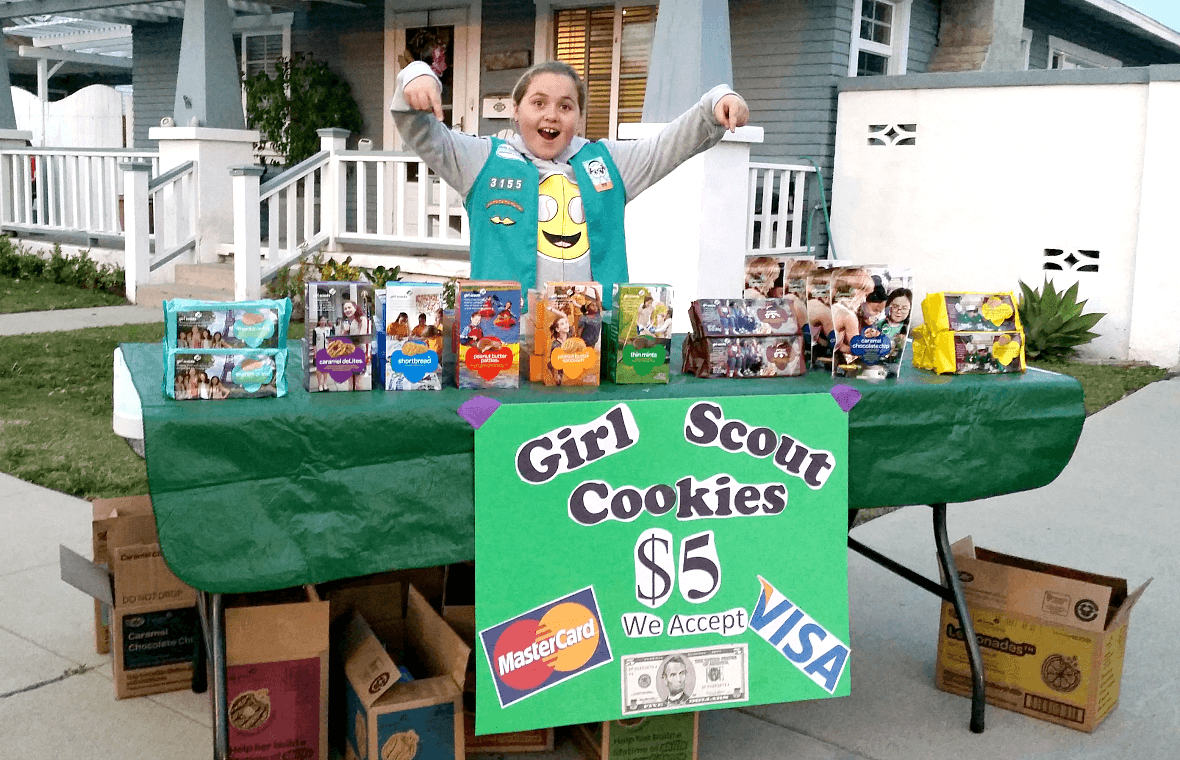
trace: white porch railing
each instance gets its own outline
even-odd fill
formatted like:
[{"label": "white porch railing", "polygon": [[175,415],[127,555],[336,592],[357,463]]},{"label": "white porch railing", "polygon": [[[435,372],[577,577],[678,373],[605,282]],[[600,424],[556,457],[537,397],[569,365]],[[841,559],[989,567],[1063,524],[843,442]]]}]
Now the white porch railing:
[{"label": "white porch railing", "polygon": [[149,207],[155,212],[148,215],[154,242],[154,254],[150,262],[150,270],[154,271],[186,251],[193,249],[196,243],[196,227],[198,211],[196,184],[196,164],[190,161],[150,180],[148,187]]},{"label": "white porch railing", "polygon": [[768,255],[809,253],[805,233],[807,222],[807,182],[818,175],[815,166],[799,165],[786,165],[750,162],[747,227],[748,255]]},{"label": "white porch railing", "polygon": [[121,236],[124,230],[123,215],[120,200],[124,193],[123,177],[118,165],[120,161],[139,160],[150,162],[152,176],[158,173],[158,155],[151,151],[114,149],[25,148],[0,150],[0,227],[17,232],[59,232],[68,231]]}]

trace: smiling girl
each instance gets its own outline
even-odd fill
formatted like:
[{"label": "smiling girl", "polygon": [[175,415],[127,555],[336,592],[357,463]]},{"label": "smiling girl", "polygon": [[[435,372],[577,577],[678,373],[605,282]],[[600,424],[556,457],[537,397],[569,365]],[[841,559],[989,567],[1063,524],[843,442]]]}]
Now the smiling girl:
[{"label": "smiling girl", "polygon": [[604,296],[613,292],[613,284],[628,281],[623,212],[625,204],[691,157],[717,144],[724,134],[746,124],[749,111],[743,99],[723,84],[711,89],[700,101],[653,137],[631,141],[605,140],[591,142],[577,134],[585,112],[586,89],[575,70],[563,62],[552,61],[532,66],[513,89],[515,134],[505,141],[495,137],[477,137],[450,130],[443,122],[439,80],[425,63],[413,62],[399,74],[391,109],[396,126],[408,146],[464,198],[471,226],[471,272],[473,278],[516,280],[526,290],[549,281],[596,281],[602,284]]}]

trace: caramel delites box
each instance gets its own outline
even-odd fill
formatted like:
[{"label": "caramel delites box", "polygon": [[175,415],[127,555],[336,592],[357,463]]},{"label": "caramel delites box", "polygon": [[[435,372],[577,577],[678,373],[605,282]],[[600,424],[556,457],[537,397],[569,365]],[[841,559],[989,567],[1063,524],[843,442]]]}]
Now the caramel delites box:
[{"label": "caramel delites box", "polygon": [[505,281],[464,281],[457,285],[455,336],[457,363],[456,379],[459,389],[519,388],[521,295],[520,283]]},{"label": "caramel delites box", "polygon": [[670,366],[673,309],[672,305],[673,291],[672,286],[661,284],[616,284],[613,293],[614,317],[618,337],[612,349],[615,353],[608,360],[608,366],[612,371],[612,379],[617,383],[668,383]]},{"label": "caramel delites box", "polygon": [[308,284],[306,296],[306,332],[304,356],[305,384],[309,392],[363,391],[372,390],[371,360],[374,346],[375,328],[373,318],[375,311],[375,294],[371,284],[364,282],[313,282]]},{"label": "caramel delites box", "polygon": [[561,386],[595,386],[600,384],[601,364],[602,308],[601,284],[593,282],[567,283],[547,283],[543,300],[538,303],[536,319],[536,354],[546,356],[541,378],[546,385]]},{"label": "caramel delites box", "polygon": [[440,283],[388,283],[384,293],[384,390],[442,390],[442,361],[444,346],[444,286]]}]

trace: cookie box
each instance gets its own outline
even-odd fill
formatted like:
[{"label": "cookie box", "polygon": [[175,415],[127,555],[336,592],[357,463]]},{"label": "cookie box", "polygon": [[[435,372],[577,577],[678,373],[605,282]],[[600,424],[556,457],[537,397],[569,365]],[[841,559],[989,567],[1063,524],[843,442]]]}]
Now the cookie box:
[{"label": "cookie box", "polygon": [[190,299],[172,299],[163,303],[166,330],[165,343],[171,348],[208,349],[257,349],[262,348],[285,349],[292,304],[290,299],[231,302],[219,302]]},{"label": "cookie box", "polygon": [[420,283],[398,282],[388,284],[378,298],[378,330],[376,338],[376,354],[373,363],[376,386],[388,390],[441,390],[445,338],[444,307],[444,286],[440,283]]},{"label": "cookie box", "polygon": [[239,398],[281,397],[287,395],[286,366],[288,353],[286,349],[215,349],[207,350],[185,349],[167,349],[164,360],[164,391],[167,396],[179,400],[221,400]]},{"label": "cookie box", "polygon": [[456,382],[460,389],[519,388],[521,292],[519,283],[506,281],[464,281],[457,284],[456,303],[456,317],[453,338],[457,359]]},{"label": "cookie box", "polygon": [[374,287],[368,282],[310,282],[306,287],[306,336],[303,342],[304,387],[310,392],[366,391],[372,389],[371,365],[376,333],[373,316],[376,312]]},{"label": "cookie box", "polygon": [[667,383],[670,375],[671,342],[673,309],[672,305],[673,289],[670,285],[629,283],[614,285],[612,318],[608,323],[607,357],[604,364],[608,378],[619,384],[642,383]]},{"label": "cookie box", "polygon": [[546,284],[544,296],[537,304],[534,354],[543,356],[542,379],[547,386],[595,386],[600,384],[601,368],[601,343],[603,324],[601,284],[593,282],[552,282]]}]

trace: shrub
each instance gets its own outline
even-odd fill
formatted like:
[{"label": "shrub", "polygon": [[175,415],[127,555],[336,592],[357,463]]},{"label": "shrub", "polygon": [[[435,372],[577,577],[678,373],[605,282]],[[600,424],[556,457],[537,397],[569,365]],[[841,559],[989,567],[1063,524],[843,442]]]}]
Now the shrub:
[{"label": "shrub", "polygon": [[0,237],[0,275],[22,280],[40,280],[87,289],[100,289],[122,296],[125,291],[125,272],[121,267],[107,264],[97,264],[86,252],[70,255],[63,254],[60,245],[55,245],[49,257],[45,258],[14,244],[9,237]]},{"label": "shrub", "polygon": [[1032,360],[1060,360],[1074,356],[1078,347],[1086,344],[1098,336],[1092,329],[1106,313],[1082,313],[1087,301],[1077,302],[1078,282],[1062,293],[1058,293],[1047,277],[1041,289],[1032,289],[1020,280],[1021,295],[1018,307],[1025,334],[1027,359]]},{"label": "shrub", "polygon": [[293,318],[302,319],[305,312],[304,300],[307,283],[317,281],[338,281],[345,282],[366,281],[372,283],[375,288],[382,289],[387,282],[400,280],[400,265],[390,269],[380,266],[371,269],[352,264],[351,255],[340,262],[328,258],[321,252],[317,252],[295,264],[280,270],[266,286],[266,294],[272,298],[290,298],[293,303]]}]

